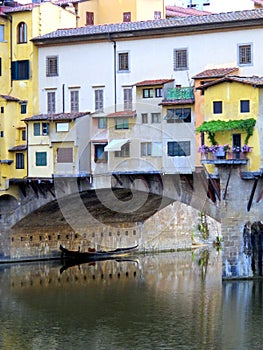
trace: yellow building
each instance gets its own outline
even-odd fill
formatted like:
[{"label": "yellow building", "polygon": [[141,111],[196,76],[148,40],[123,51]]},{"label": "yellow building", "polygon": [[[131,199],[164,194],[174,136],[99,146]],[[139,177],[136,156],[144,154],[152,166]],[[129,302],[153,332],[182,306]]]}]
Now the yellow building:
[{"label": "yellow building", "polygon": [[[227,76],[223,78],[206,84],[196,89],[201,89],[204,95],[204,123],[197,128],[197,132],[204,132],[205,136],[202,148],[204,154],[209,149],[208,155],[210,158],[209,163],[213,164],[214,160],[218,159],[218,148],[226,152],[226,164],[228,160],[244,160],[247,172],[259,172],[262,167],[262,150],[260,144],[261,130],[261,126],[263,115],[262,109],[263,99],[263,78],[254,76],[250,77]],[[219,155],[219,159],[223,159],[224,155]],[[213,148],[214,152],[210,152]]]},{"label": "yellow building", "polygon": [[85,0],[83,1],[69,0],[70,1],[60,0],[56,3],[67,9],[76,13],[77,17],[77,27],[82,27],[88,25],[96,25],[110,23],[115,23],[130,22],[165,18],[165,11],[164,0],[109,0]]},{"label": "yellow building", "polygon": [[30,4],[22,6],[8,7],[2,6],[0,17],[0,110],[1,114],[0,129],[0,195],[5,194],[11,183],[24,178],[27,176],[26,136],[26,125],[22,120],[27,117],[39,112],[38,89],[38,52],[31,39],[63,27],[75,27],[76,21],[76,15],[50,2],[37,4]]}]

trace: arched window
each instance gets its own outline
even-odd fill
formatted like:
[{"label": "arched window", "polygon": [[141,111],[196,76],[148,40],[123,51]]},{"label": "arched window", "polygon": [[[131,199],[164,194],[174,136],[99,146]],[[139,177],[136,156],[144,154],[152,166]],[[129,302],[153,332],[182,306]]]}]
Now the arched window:
[{"label": "arched window", "polygon": [[17,30],[17,42],[20,43],[26,43],[27,41],[27,27],[26,23],[22,22],[21,21],[18,25]]}]

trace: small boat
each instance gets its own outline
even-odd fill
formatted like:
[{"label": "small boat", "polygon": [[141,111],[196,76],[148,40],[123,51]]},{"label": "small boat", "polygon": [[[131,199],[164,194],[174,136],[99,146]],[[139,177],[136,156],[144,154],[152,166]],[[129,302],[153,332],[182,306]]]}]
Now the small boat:
[{"label": "small boat", "polygon": [[97,251],[94,249],[90,249],[86,252],[80,252],[80,250],[76,251],[72,251],[67,249],[61,245],[60,244],[61,256],[62,254],[62,259],[73,259],[76,261],[86,261],[103,260],[124,256],[125,256],[138,250],[138,245],[130,247],[124,248],[118,248],[114,250],[104,251]]}]

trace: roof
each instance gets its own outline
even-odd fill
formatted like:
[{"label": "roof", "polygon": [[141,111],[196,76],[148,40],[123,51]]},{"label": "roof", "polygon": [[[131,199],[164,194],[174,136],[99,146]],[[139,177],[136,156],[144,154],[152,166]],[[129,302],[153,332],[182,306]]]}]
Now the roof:
[{"label": "roof", "polygon": [[165,7],[166,11],[166,15],[167,17],[176,16],[180,17],[195,16],[200,16],[208,14],[210,14],[211,13],[206,11],[202,11],[192,8],[185,8],[177,6],[167,6]]},{"label": "roof", "polygon": [[28,3],[28,4],[12,7],[4,7],[3,10],[4,13],[10,13],[19,12],[32,11],[33,8],[41,5],[39,4],[41,3]]},{"label": "roof", "polygon": [[263,0],[251,0],[253,1],[255,5],[259,5],[263,7]]},{"label": "roof", "polygon": [[207,88],[211,86],[226,82],[237,82],[239,83],[251,85],[258,88],[263,87],[263,77],[253,76],[249,77],[233,76],[225,76],[225,77],[202,85],[198,87],[197,88],[197,89],[202,90]]},{"label": "roof", "polygon": [[221,78],[225,76],[235,72],[236,71],[238,71],[238,67],[233,67],[229,68],[221,68],[209,69],[201,72],[192,77],[192,79],[197,79],[214,78]]},{"label": "roof", "polygon": [[137,115],[136,111],[135,110],[133,111],[129,110],[125,111],[127,110],[123,111],[120,111],[108,114],[107,117],[115,117],[113,118],[120,117],[136,117]]},{"label": "roof", "polygon": [[178,99],[176,100],[164,100],[160,103],[158,104],[164,106],[183,105],[190,104],[194,104],[195,100],[193,99]]},{"label": "roof", "polygon": [[259,25],[263,26],[263,9],[253,9],[255,10],[238,11],[234,12],[218,13],[199,16],[177,17],[164,19],[132,22],[127,22],[111,24],[98,25],[94,25],[77,28],[59,29],[53,32],[32,39],[36,44],[40,45],[50,41],[50,43],[61,42],[104,39],[107,40],[120,37],[127,37],[131,38],[152,35],[154,30],[155,34],[162,34],[171,32],[176,34],[215,29],[225,27],[223,28],[247,27],[251,28],[252,25]]},{"label": "roof", "polygon": [[6,95],[0,94],[0,98],[5,99],[7,101],[20,102],[21,100],[15,97],[8,95]]},{"label": "roof", "polygon": [[162,85],[169,82],[173,82],[175,80],[173,79],[157,79],[155,80],[146,80],[133,84],[137,87],[144,86],[149,86]]},{"label": "roof", "polygon": [[8,151],[12,152],[13,151],[23,151],[27,149],[27,145],[18,145],[16,146],[15,146],[9,149]]},{"label": "roof", "polygon": [[90,112],[81,112],[77,113],[68,113],[50,114],[46,114],[34,115],[30,117],[23,119],[23,121],[39,121],[43,120],[54,121],[70,121],[90,114]]}]

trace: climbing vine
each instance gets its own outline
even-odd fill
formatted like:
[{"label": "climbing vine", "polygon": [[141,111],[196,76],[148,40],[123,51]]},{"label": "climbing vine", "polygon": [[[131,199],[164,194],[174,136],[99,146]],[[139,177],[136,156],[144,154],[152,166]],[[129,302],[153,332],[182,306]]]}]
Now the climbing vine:
[{"label": "climbing vine", "polygon": [[217,143],[215,139],[215,134],[216,132],[220,132],[232,130],[246,130],[247,134],[245,140],[245,144],[247,144],[249,139],[253,134],[253,130],[256,123],[256,121],[253,117],[245,120],[242,119],[240,120],[234,120],[226,121],[218,120],[206,121],[201,124],[197,129],[196,127],[196,132],[203,132],[207,133],[209,139],[212,145],[216,145]]}]

